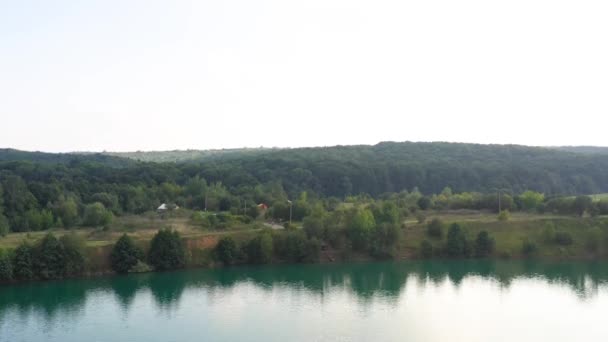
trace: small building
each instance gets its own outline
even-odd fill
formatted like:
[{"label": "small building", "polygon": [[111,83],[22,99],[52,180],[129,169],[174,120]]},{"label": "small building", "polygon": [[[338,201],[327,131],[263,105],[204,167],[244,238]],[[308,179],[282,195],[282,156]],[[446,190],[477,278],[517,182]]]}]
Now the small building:
[{"label": "small building", "polygon": [[269,207],[265,203],[261,203],[257,205],[258,209],[261,211],[266,211]]},{"label": "small building", "polygon": [[179,206],[178,206],[174,204],[169,204],[163,203],[157,208],[157,212],[159,213],[163,213],[165,212],[174,210],[179,209]]}]

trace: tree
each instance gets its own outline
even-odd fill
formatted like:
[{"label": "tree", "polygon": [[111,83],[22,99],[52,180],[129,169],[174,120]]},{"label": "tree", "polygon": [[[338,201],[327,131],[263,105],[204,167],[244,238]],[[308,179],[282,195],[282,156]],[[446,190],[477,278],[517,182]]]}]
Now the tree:
[{"label": "tree", "polygon": [[8,221],[6,217],[0,212],[0,237],[4,237],[5,236],[9,233],[10,229]]},{"label": "tree", "polygon": [[246,251],[248,259],[250,263],[259,264],[268,263],[272,260],[273,250],[273,239],[271,234],[267,232],[263,232],[263,233],[257,236],[250,240],[246,246]]},{"label": "tree", "polygon": [[75,199],[71,196],[61,196],[57,204],[55,204],[53,209],[58,222],[59,220],[65,228],[69,228],[74,226],[77,222],[78,218],[78,204]]},{"label": "tree", "polygon": [[148,258],[152,266],[161,271],[166,270],[178,269],[185,266],[185,247],[178,232],[170,229],[160,229],[153,238],[151,242]]},{"label": "tree", "polygon": [[588,196],[577,196],[574,201],[573,205],[574,209],[579,216],[583,216],[587,210],[591,209],[593,202],[592,198]]},{"label": "tree", "polygon": [[123,274],[128,272],[137,264],[139,260],[143,258],[143,252],[135,244],[132,238],[126,234],[123,234],[114,245],[110,255],[110,261],[112,269],[117,273]]},{"label": "tree", "polygon": [[368,209],[358,209],[354,215],[351,221],[349,231],[349,236],[352,242],[355,249],[362,250],[366,249],[369,245],[371,238],[376,227],[375,219],[372,212]]},{"label": "tree", "polygon": [[519,200],[520,204],[522,210],[529,211],[535,210],[543,203],[545,198],[544,194],[528,190],[523,193],[519,196]]},{"label": "tree", "polygon": [[492,237],[491,238],[486,230],[479,232],[475,241],[475,255],[478,257],[485,257],[492,254],[494,250],[495,245],[495,241]]},{"label": "tree", "polygon": [[510,218],[510,212],[507,210],[503,210],[498,214],[497,219],[500,221],[508,221]]},{"label": "tree", "polygon": [[466,238],[459,224],[453,223],[450,227],[448,232],[446,249],[448,256],[453,257],[461,257],[466,256],[466,251],[467,245]]},{"label": "tree", "polygon": [[422,210],[428,210],[430,207],[432,203],[430,198],[426,196],[422,196],[417,202],[418,207]]},{"label": "tree", "polygon": [[427,235],[432,238],[441,239],[443,234],[443,224],[441,220],[437,218],[434,218],[427,226]]},{"label": "tree", "polygon": [[227,236],[221,238],[215,248],[215,252],[218,259],[225,265],[231,265],[235,263],[238,257],[238,247],[236,242],[231,236]]},{"label": "tree", "polygon": [[565,232],[557,232],[555,235],[555,242],[560,245],[564,246],[568,246],[573,244],[573,239],[571,235],[569,233]]},{"label": "tree", "polygon": [[64,277],[66,268],[66,264],[67,262],[64,248],[62,244],[52,233],[45,234],[45,236],[35,248],[34,255],[34,264],[35,274],[42,279],[58,279]]},{"label": "tree", "polygon": [[13,279],[13,272],[12,261],[10,255],[6,252],[2,250],[0,250],[0,282],[5,281],[9,281]]},{"label": "tree", "polygon": [[34,250],[28,243],[24,242],[18,246],[14,252],[13,257],[13,272],[15,279],[22,280],[29,280],[34,278]]},{"label": "tree", "polygon": [[112,221],[113,217],[111,211],[107,210],[103,204],[99,202],[95,202],[86,206],[84,212],[84,224],[88,226],[106,226]]},{"label": "tree", "polygon": [[427,240],[423,240],[421,243],[420,248],[420,255],[424,258],[429,258],[433,256],[433,247],[431,243]]},{"label": "tree", "polygon": [[73,276],[82,274],[85,269],[86,259],[85,254],[86,244],[84,239],[80,236],[74,233],[70,233],[62,236],[60,239],[61,244],[63,245],[65,258],[65,276]]}]

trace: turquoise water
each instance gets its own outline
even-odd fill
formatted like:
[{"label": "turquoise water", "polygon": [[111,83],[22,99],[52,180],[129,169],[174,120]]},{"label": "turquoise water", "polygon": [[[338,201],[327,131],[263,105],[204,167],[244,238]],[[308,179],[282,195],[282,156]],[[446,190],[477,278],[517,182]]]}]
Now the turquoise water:
[{"label": "turquoise water", "polygon": [[0,341],[163,341],[531,341],[608,341],[608,330],[604,325],[608,312],[608,263],[550,263],[507,261],[432,261],[421,262],[243,267],[215,270],[199,270],[95,279],[51,282],[0,287]]}]

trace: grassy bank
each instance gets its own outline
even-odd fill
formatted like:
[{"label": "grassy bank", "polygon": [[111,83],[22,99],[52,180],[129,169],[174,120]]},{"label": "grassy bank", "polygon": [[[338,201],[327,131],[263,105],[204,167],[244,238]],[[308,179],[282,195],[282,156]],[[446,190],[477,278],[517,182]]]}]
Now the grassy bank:
[{"label": "grassy bank", "polygon": [[[396,246],[392,257],[396,259],[408,259],[421,258],[421,243],[427,240],[432,246],[436,257],[441,256],[446,245],[446,238],[450,224],[459,223],[468,241],[474,241],[479,232],[486,231],[495,240],[495,248],[490,257],[501,258],[520,258],[529,257],[543,259],[593,259],[602,258],[608,255],[608,217],[585,218],[564,216],[519,213],[513,214],[508,221],[499,221],[493,213],[478,211],[464,211],[427,211],[424,222],[410,218],[403,221],[399,242]],[[157,215],[119,217],[111,226],[104,228],[86,228],[71,230],[52,230],[53,234],[58,237],[68,234],[75,234],[85,240],[86,248],[87,275],[111,273],[109,256],[115,242],[123,233],[128,233],[142,250],[147,250],[153,236],[160,229],[169,227],[179,232],[186,245],[186,267],[212,267],[220,265],[213,256],[213,249],[222,237],[230,236],[241,246],[265,229],[270,229],[263,222],[257,221],[247,224],[235,224],[222,229],[214,229],[204,228],[184,216],[161,219]],[[319,262],[331,262],[373,259],[369,254],[323,242],[323,247],[319,255]],[[0,249],[7,251],[13,250],[25,240],[33,246],[45,236],[47,232],[11,233],[0,240]],[[435,218],[442,222],[442,238],[430,237],[427,231],[428,223]],[[555,234],[567,235],[571,239],[566,243],[555,243]],[[534,250],[526,252],[523,248],[524,242],[534,245]],[[282,230],[274,229],[275,238],[286,232]],[[296,223],[293,230],[301,229],[302,224]],[[276,256],[273,262],[286,262]]]}]

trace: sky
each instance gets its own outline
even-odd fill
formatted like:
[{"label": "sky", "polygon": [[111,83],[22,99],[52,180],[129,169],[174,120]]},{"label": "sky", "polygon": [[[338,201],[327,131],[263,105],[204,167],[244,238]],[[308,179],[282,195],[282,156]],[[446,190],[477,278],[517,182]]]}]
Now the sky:
[{"label": "sky", "polygon": [[377,143],[381,141],[439,141],[539,145],[608,145],[608,3],[604,0],[434,0],[416,1],[394,0],[221,1],[89,0],[21,1],[0,0],[0,147],[56,152],[79,151],[110,151],[319,146]]}]

